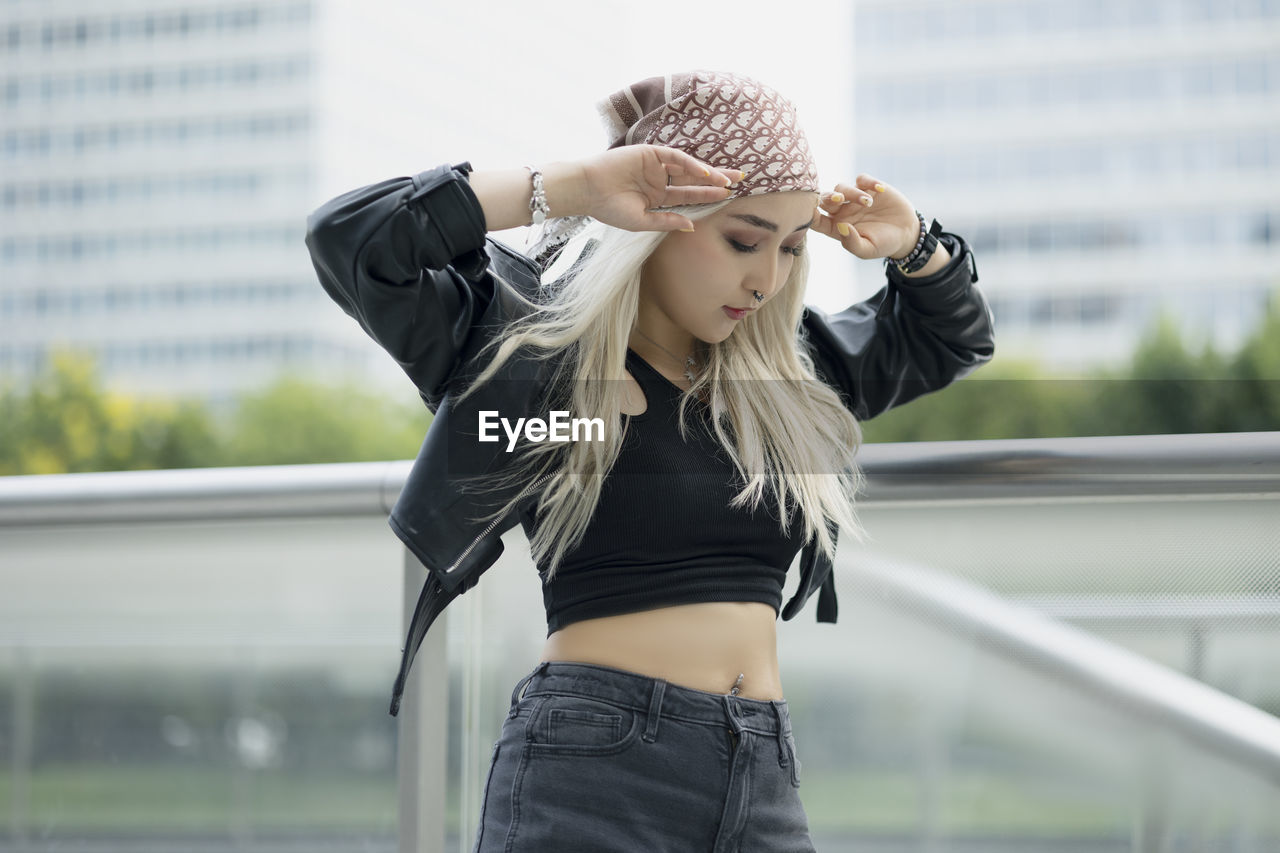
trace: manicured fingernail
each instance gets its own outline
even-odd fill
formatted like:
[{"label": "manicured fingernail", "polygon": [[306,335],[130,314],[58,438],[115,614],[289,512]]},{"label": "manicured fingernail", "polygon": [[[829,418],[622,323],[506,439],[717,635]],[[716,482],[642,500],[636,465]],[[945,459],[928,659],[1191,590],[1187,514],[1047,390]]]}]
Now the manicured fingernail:
[{"label": "manicured fingernail", "polygon": [[678,229],[682,232],[689,233],[694,232],[694,227],[691,226],[687,228],[684,228]]},{"label": "manicured fingernail", "polygon": [[860,200],[864,205],[870,207],[873,203],[873,199],[869,196],[865,196],[860,198]]},{"label": "manicured fingernail", "polygon": [[830,196],[830,201],[839,204],[841,204],[846,200],[843,194],[839,192],[833,192]]},{"label": "manicured fingernail", "polygon": [[710,176],[710,172],[709,170],[704,168],[704,176]]},{"label": "manicured fingernail", "polygon": [[878,192],[885,192],[885,186],[881,183],[876,183],[873,188]]},{"label": "manicured fingernail", "polygon": [[842,237],[847,237],[851,232],[851,227],[846,223],[838,223],[836,227],[838,231]]},{"label": "manicured fingernail", "polygon": [[739,170],[739,174],[740,176],[738,180],[740,182],[745,179],[746,175],[745,171]]}]

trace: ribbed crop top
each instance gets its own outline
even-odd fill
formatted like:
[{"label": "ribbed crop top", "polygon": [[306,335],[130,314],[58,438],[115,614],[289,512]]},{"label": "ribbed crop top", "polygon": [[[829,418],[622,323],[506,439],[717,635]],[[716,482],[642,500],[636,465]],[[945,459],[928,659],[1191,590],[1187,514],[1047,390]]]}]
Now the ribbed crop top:
[{"label": "ribbed crop top", "polygon": [[[542,585],[549,635],[575,621],[678,604],[720,601],[764,602],[780,610],[786,573],[803,543],[803,522],[795,513],[786,537],[780,531],[775,500],[766,498],[755,511],[731,508],[730,501],[742,488],[732,464],[701,417],[691,410],[688,444],[680,437],[678,408],[682,391],[628,348],[626,364],[646,395],[647,410],[630,418],[620,455],[604,482],[594,515],[578,547],[565,555],[553,580]],[[537,517],[530,511],[521,517],[528,536],[536,532]]]}]

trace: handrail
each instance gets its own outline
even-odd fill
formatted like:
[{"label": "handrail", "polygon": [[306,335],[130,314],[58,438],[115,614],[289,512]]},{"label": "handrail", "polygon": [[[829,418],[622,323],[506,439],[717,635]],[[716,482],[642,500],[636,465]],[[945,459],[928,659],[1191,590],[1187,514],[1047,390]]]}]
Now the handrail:
[{"label": "handrail", "polygon": [[943,625],[971,642],[985,646],[1014,661],[1034,661],[1035,668],[1104,699],[1108,705],[1176,729],[1208,749],[1259,769],[1275,783],[1280,783],[1280,719],[1172,669],[1023,606],[1005,600],[960,578],[883,557],[860,554],[856,565],[845,566],[847,573],[877,601],[927,619],[930,625]]},{"label": "handrail", "polygon": [[1008,596],[1008,600],[1033,609],[1037,612],[1067,621],[1161,627],[1170,625],[1200,627],[1254,627],[1261,623],[1280,625],[1280,591],[1248,596],[1186,595],[1049,595],[1041,594]]},{"label": "handrail", "polygon": [[0,527],[62,524],[287,518],[307,516],[386,516],[407,477],[411,461],[158,470],[0,477]]},{"label": "handrail", "polygon": [[[1242,494],[1280,494],[1280,432],[1267,432],[874,444],[864,445],[858,456],[868,482],[862,503],[914,501],[966,502],[991,499],[1063,498],[1125,495],[1159,497]],[[412,461],[399,461],[0,477],[0,526],[132,522],[195,519],[258,519],[312,515],[384,515],[389,512],[409,473]]]},{"label": "handrail", "polygon": [[1111,496],[1173,497],[1240,494],[1280,493],[1280,432],[1117,436],[941,442],[868,445],[861,459],[869,478],[867,499],[874,501],[969,502],[988,499],[1061,498]]}]

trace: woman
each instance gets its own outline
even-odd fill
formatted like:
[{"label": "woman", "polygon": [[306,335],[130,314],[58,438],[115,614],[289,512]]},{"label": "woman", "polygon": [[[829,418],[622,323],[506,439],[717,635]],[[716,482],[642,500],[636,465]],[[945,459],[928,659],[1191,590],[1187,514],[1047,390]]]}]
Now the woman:
[{"label": "woman", "polygon": [[[521,522],[542,578],[549,632],[539,665],[518,684],[490,765],[476,851],[813,850],[798,793],[799,768],[776,656],[775,619],[792,617],[820,587],[819,619],[836,619],[831,567],[839,527],[856,533],[858,422],[966,374],[992,355],[991,323],[966,243],[925,223],[900,191],[868,175],[821,193],[807,143],[788,100],[759,82],[735,74],[696,72],[642,80],[601,102],[611,148],[589,159],[499,172],[448,166],[353,191],[322,206],[309,220],[308,244],[321,281],[336,301],[400,362],[436,415],[390,524],[431,572],[408,637],[392,713],[422,635],[438,613],[497,559],[501,532]],[[888,285],[873,298],[830,317],[803,304],[809,233],[814,231],[862,259],[887,258]],[[485,237],[485,231],[542,224],[532,261]],[[561,441],[544,428],[555,410],[600,422],[596,433]],[[783,609],[785,573],[802,548],[800,589]]]}]

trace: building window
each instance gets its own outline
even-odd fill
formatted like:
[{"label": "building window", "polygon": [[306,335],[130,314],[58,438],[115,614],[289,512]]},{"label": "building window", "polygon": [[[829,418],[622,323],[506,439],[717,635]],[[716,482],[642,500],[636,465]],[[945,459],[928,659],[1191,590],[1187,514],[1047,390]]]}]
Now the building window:
[{"label": "building window", "polygon": [[1115,312],[1114,304],[1115,296],[1108,294],[1092,294],[1081,297],[1079,310],[1080,316],[1080,322],[1084,325],[1097,325],[1105,323],[1112,319]]},{"label": "building window", "polygon": [[1268,246],[1277,242],[1276,227],[1280,215],[1273,211],[1263,211],[1252,214],[1249,229],[1249,242]]},{"label": "building window", "polygon": [[1053,303],[1051,299],[1046,297],[1034,297],[1030,300],[1029,321],[1030,325],[1037,326],[1049,325],[1053,319]]}]

